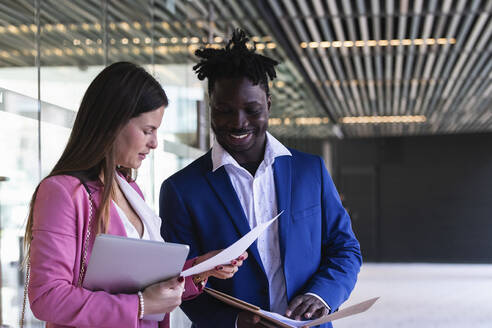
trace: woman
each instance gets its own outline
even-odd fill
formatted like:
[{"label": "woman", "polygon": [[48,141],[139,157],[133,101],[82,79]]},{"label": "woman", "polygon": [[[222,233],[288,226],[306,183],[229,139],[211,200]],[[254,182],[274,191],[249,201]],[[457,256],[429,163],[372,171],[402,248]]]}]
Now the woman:
[{"label": "woman", "polygon": [[[229,265],[223,266],[197,276],[186,278],[175,278],[149,286],[137,294],[110,294],[102,291],[92,292],[81,287],[94,240],[95,235],[103,233],[154,240],[162,240],[160,233],[161,219],[144,203],[142,193],[131,177],[132,169],[137,169],[151,150],[157,147],[156,131],[160,125],[168,100],[159,83],[142,68],[128,62],[120,62],[112,65],[103,70],[90,85],[84,96],[67,145],[61,157],[50,174],[40,184],[32,197],[25,238],[30,268],[28,292],[31,308],[36,317],[48,322],[47,327],[81,326],[88,327],[158,327],[157,321],[142,320],[144,314],[169,313],[180,304],[181,300],[193,297],[200,293],[208,276],[224,279],[232,277],[247,256],[247,252]],[[186,262],[185,269],[214,255],[217,250]],[[169,315],[158,326],[169,327]]]}]

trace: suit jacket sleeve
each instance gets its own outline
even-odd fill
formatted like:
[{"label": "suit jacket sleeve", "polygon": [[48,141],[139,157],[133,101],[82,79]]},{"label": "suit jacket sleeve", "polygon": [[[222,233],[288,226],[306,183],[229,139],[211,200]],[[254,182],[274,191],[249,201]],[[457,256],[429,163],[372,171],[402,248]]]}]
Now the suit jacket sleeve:
[{"label": "suit jacket sleeve", "polygon": [[319,162],[321,174],[321,183],[322,193],[321,197],[322,235],[322,239],[321,262],[318,270],[307,283],[305,287],[304,293],[313,293],[323,298],[331,308],[333,312],[348,298],[355,285],[362,261],[359,244],[352,230],[350,218],[342,205],[337,191],[332,180],[325,167],[323,160],[319,157]]},{"label": "suit jacket sleeve", "polygon": [[[201,255],[202,251],[200,237],[196,232],[193,225],[193,220],[172,180],[167,180],[161,185],[160,198],[160,216],[163,220],[161,227],[161,234],[166,241],[187,244],[190,246],[190,258]],[[200,327],[234,327],[238,311],[230,307],[215,299],[207,294],[202,294],[192,300],[189,300],[182,303],[181,308],[191,320]]]},{"label": "suit jacket sleeve", "polygon": [[138,296],[121,294],[113,295],[102,291],[94,292],[75,286],[77,282],[79,273],[74,268],[74,264],[77,258],[77,220],[83,220],[76,208],[73,197],[74,190],[66,186],[56,177],[47,179],[41,183],[37,195],[34,208],[34,216],[33,237],[30,254],[31,275],[29,287],[29,299],[32,311],[38,319],[66,326],[138,327]]}]

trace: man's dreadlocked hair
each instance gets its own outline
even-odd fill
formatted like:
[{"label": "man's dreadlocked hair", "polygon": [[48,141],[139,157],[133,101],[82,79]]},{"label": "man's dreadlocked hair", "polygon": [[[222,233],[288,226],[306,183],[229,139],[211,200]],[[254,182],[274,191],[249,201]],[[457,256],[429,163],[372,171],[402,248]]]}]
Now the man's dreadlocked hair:
[{"label": "man's dreadlocked hair", "polygon": [[231,40],[227,43],[226,47],[221,49],[205,48],[198,49],[195,53],[196,56],[201,58],[200,62],[193,67],[199,80],[208,79],[208,90],[210,95],[213,90],[213,87],[216,80],[222,78],[231,78],[246,77],[255,85],[260,84],[269,96],[268,77],[272,80],[276,77],[275,66],[278,62],[268,57],[255,53],[256,48],[248,49],[246,44],[249,40],[244,31],[237,29],[233,32]]}]

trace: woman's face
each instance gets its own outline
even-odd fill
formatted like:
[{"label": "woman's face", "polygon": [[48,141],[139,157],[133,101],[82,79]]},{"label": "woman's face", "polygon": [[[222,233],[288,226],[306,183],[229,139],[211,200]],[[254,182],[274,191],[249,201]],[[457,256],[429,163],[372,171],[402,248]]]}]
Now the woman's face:
[{"label": "woman's face", "polygon": [[157,136],[157,130],[161,123],[165,108],[164,106],[152,111],[143,113],[138,116],[131,119],[129,121],[123,128],[117,137],[115,143],[116,164],[128,168],[136,169],[140,167],[142,162],[149,153],[151,149],[155,149],[158,145]]}]

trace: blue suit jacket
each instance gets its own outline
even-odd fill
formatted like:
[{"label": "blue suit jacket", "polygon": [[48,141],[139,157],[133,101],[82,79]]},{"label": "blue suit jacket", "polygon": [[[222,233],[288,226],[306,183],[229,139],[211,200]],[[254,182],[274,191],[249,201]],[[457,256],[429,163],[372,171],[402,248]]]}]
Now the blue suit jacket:
[{"label": "blue suit jacket", "polygon": [[[334,311],[348,298],[355,284],[362,260],[359,245],[352,231],[350,218],[341,204],[338,194],[321,158],[290,149],[292,156],[276,157],[274,164],[274,178],[279,212],[285,210],[278,219],[280,248],[286,283],[287,298],[289,302],[297,295],[309,292],[320,295]],[[209,152],[163,182],[160,194],[160,215],[163,219],[162,234],[166,241],[190,244],[190,257],[194,257],[216,249],[226,248],[250,230],[248,221],[224,167],[212,172],[211,152]],[[269,294],[268,281],[255,243],[248,249],[249,256],[234,278],[226,280],[209,278],[208,286],[234,296],[265,309],[269,310]],[[214,299],[205,293],[193,300],[184,302],[181,307],[197,327],[233,327],[238,311]]]}]

